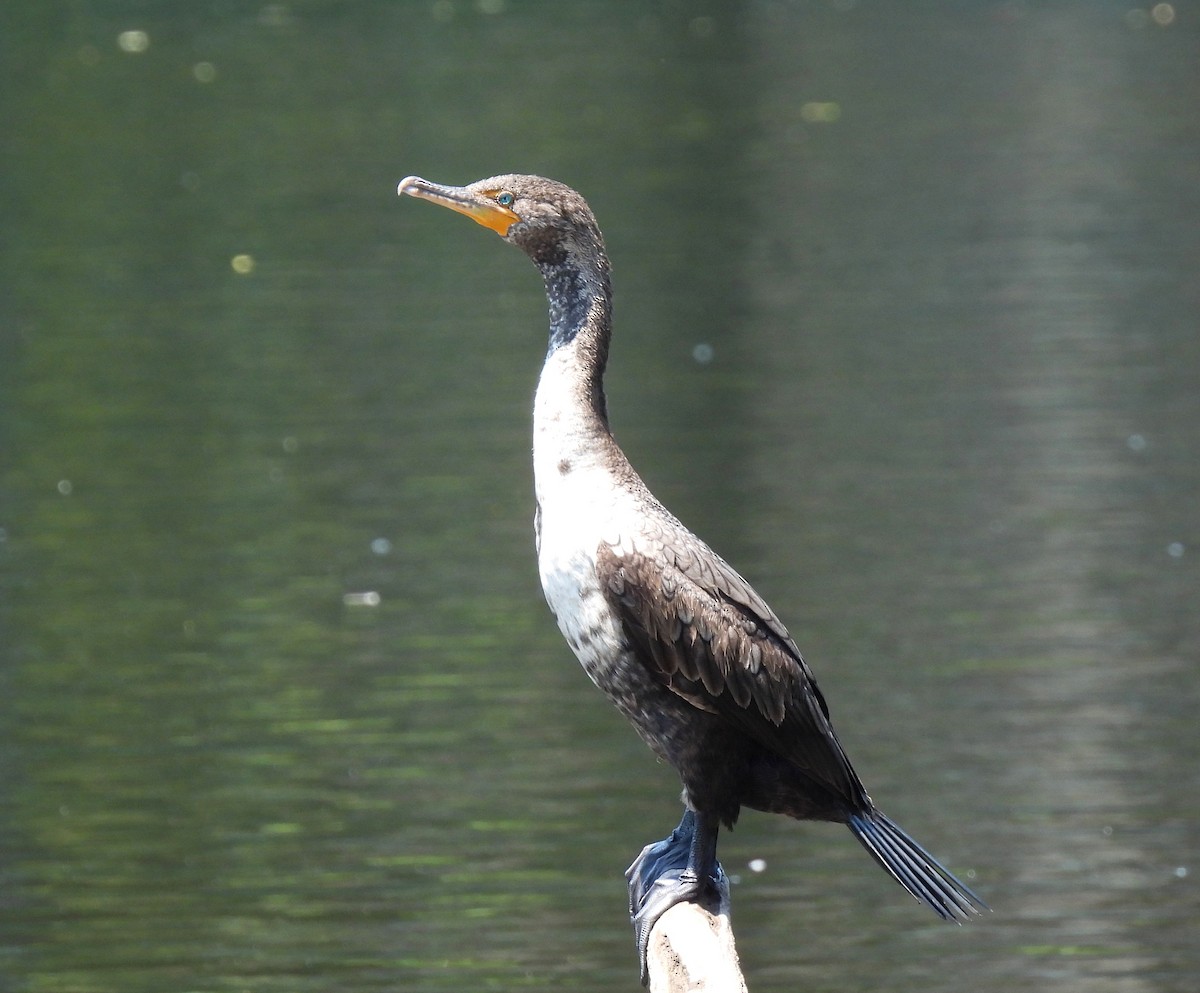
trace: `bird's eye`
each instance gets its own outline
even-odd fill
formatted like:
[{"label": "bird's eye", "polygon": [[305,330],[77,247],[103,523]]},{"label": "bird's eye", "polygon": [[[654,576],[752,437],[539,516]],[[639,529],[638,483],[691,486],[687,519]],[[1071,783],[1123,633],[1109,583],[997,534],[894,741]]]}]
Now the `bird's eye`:
[{"label": "bird's eye", "polygon": [[500,193],[496,196],[497,203],[505,207],[509,207],[515,202],[515,196],[510,192],[505,191]]}]

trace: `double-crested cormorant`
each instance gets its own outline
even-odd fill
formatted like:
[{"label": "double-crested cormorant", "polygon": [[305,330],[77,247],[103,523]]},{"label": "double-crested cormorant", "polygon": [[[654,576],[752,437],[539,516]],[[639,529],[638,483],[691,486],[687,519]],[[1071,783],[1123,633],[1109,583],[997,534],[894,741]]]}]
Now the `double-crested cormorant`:
[{"label": "double-crested cormorant", "polygon": [[669,839],[647,847],[630,868],[631,912],[643,965],[651,927],[669,907],[725,883],[715,852],[719,825],[734,825],[741,807],[845,824],[879,864],[912,895],[946,920],[964,920],[987,905],[875,806],[852,767],[831,725],[827,705],[799,649],[776,614],[739,574],[680,522],[650,493],[610,433],[602,382],[611,334],[610,267],[600,230],[584,198],[561,183],[535,176],[503,175],[455,188],[408,176],[397,190],[463,213],[525,251],[543,275],[549,304],[549,345],[534,404],[535,530],[542,587],[563,635],[592,680],[603,689],[653,750],[677,769],[684,787],[685,816]]}]

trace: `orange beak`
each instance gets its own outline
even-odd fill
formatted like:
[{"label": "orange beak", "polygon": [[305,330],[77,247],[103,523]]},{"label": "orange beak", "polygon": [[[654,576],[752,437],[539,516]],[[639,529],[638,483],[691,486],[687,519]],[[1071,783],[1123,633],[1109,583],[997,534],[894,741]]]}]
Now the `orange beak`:
[{"label": "orange beak", "polygon": [[400,181],[396,194],[417,197],[454,210],[465,215],[502,236],[506,236],[510,227],[521,220],[520,216],[510,209],[501,205],[489,197],[465,187],[454,187],[435,184],[413,175]]}]

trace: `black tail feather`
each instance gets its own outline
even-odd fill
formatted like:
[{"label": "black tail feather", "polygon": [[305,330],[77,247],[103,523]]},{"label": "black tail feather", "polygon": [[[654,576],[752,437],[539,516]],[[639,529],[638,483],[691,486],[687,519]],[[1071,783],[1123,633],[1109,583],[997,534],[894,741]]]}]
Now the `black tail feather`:
[{"label": "black tail feather", "polygon": [[879,864],[912,895],[944,919],[959,922],[990,908],[984,901],[881,811],[873,810],[850,816],[849,827],[857,839]]}]

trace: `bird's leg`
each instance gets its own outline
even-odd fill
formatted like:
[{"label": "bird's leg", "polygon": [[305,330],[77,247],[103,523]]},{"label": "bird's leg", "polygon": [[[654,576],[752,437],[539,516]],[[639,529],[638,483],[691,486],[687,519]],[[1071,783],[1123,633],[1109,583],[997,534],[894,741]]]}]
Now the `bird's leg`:
[{"label": "bird's leg", "polygon": [[626,872],[630,899],[630,915],[640,960],[643,986],[648,982],[647,956],[650,934],[657,920],[675,904],[699,900],[706,895],[715,896],[719,903],[728,897],[728,881],[715,855],[719,823],[715,817],[694,812],[689,809],[668,838],[645,847]]}]

